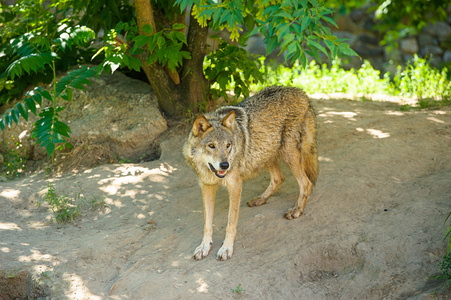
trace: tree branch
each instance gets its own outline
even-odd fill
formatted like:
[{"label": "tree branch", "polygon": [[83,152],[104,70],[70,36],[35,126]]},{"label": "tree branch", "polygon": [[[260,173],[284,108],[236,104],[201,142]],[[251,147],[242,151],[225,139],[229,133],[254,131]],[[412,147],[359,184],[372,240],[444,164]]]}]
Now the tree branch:
[{"label": "tree branch", "polygon": [[134,1],[136,14],[138,29],[140,34],[144,35],[146,34],[142,29],[143,26],[147,24],[151,25],[154,33],[156,32],[156,28],[155,23],[152,6],[150,1],[148,0],[136,0]]}]

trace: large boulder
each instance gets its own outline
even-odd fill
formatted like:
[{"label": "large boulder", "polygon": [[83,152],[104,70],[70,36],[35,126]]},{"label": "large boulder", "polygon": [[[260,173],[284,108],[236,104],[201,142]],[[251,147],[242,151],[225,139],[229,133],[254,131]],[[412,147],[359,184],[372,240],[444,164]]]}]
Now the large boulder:
[{"label": "large boulder", "polygon": [[[167,129],[167,123],[159,111],[157,102],[149,85],[141,81],[130,78],[116,71],[114,74],[91,79],[92,85],[85,86],[85,90],[74,90],[72,102],[63,101],[59,103],[67,108],[60,113],[60,119],[69,125],[72,131],[70,142],[75,146],[65,157],[59,156],[63,161],[69,157],[71,161],[65,163],[75,168],[80,165],[89,166],[96,163],[100,160],[107,160],[107,162],[121,161],[135,161],[141,159],[149,159],[156,155],[156,151],[154,143],[156,137]],[[12,137],[23,145],[23,153],[33,160],[39,160],[46,156],[45,150],[35,145],[33,140],[30,140],[30,133],[36,117],[32,116],[27,123],[22,119],[20,123],[0,134],[0,140],[5,140],[11,141]],[[72,162],[77,159],[77,164]],[[15,146],[10,142],[10,146]]]}]

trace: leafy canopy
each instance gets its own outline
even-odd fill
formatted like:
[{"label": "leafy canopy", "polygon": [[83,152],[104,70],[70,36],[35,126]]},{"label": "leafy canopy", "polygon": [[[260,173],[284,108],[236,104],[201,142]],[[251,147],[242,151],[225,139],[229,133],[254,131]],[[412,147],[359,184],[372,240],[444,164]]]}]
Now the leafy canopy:
[{"label": "leafy canopy", "polygon": [[[317,0],[285,0],[281,1],[269,0],[248,1],[234,0],[227,0],[219,2],[210,0],[176,0],[175,4],[179,5],[181,11],[192,6],[193,14],[202,25],[209,26],[214,30],[221,30],[226,29],[230,31],[230,39],[237,42],[244,47],[249,37],[258,34],[262,34],[267,48],[267,55],[279,48],[279,54],[285,53],[285,62],[300,60],[303,67],[307,65],[307,54],[320,61],[320,53],[333,58],[339,53],[347,55],[357,55],[344,40],[332,35],[329,26],[338,26],[330,15],[334,12]],[[322,40],[327,47],[321,45]],[[244,34],[243,27],[248,31]]]}]

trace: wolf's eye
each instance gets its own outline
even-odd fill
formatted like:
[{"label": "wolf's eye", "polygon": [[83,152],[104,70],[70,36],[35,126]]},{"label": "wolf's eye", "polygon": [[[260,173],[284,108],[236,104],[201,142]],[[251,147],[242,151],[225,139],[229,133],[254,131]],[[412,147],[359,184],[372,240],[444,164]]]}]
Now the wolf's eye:
[{"label": "wolf's eye", "polygon": [[229,143],[227,143],[226,147],[229,148],[231,147],[231,144]]},{"label": "wolf's eye", "polygon": [[208,144],[208,147],[212,149],[215,149],[215,145],[213,144]]}]

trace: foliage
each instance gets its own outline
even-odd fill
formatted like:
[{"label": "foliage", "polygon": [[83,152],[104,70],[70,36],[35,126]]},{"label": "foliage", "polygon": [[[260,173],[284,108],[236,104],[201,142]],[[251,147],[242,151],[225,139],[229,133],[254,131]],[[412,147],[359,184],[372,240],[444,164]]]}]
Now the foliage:
[{"label": "foliage", "polygon": [[435,0],[426,1],[394,0],[378,0],[375,13],[376,18],[378,22],[377,26],[384,35],[383,44],[394,44],[399,39],[411,34],[416,33],[429,23],[434,23],[437,21],[447,19],[447,14],[446,10],[449,5],[449,1]]},{"label": "foliage", "polygon": [[89,197],[85,197],[80,186],[78,186],[78,191],[74,193],[73,197],[69,197],[65,192],[64,196],[60,196],[51,182],[47,182],[46,192],[43,195],[37,202],[38,207],[44,204],[47,204],[55,215],[55,219],[57,223],[68,223],[72,222],[77,218],[81,216],[81,212],[83,208],[94,209],[102,208],[108,206],[105,202],[103,197],[96,197],[94,194]]},{"label": "foliage", "polygon": [[421,99],[438,97],[444,99],[451,96],[451,84],[448,78],[448,69],[444,68],[440,70],[431,67],[426,59],[420,58],[415,54],[413,62],[414,63],[408,62],[404,70],[398,66],[397,72],[394,77],[394,84],[399,95],[408,96],[415,96]]},{"label": "foliage", "polygon": [[[260,80],[257,70],[257,61],[251,59],[246,51],[225,40],[220,40],[220,46],[209,54],[206,64],[211,64],[204,68],[207,74],[197,74],[194,67],[183,68],[198,54],[192,51],[192,46],[185,37],[185,26],[176,21],[184,20],[184,13],[190,8],[194,18],[190,24],[197,21],[203,26],[208,26],[214,30],[229,30],[231,42],[238,42],[239,46],[244,46],[252,35],[263,34],[268,53],[275,51],[284,52],[286,62],[294,62],[299,59],[302,66],[306,65],[308,54],[320,60],[320,53],[334,58],[339,53],[349,55],[357,55],[348,44],[332,35],[329,27],[325,25],[337,26],[331,17],[332,12],[321,3],[314,1],[252,1],[228,0],[219,2],[208,0],[176,0],[174,1],[152,1],[152,9],[156,24],[139,24],[134,20],[120,22],[107,30],[105,46],[100,49],[99,53],[103,52],[106,58],[101,67],[107,72],[113,71],[121,67],[127,67],[136,70],[145,65],[150,67],[149,73],[159,65],[167,70],[172,79],[176,78],[174,82],[193,80],[199,83],[199,78],[205,76],[209,87],[203,86],[207,91],[206,95],[226,95],[225,87],[233,83],[235,95],[248,97],[250,84]],[[160,82],[152,85],[157,97],[161,97],[158,84],[163,85],[165,81],[161,78]],[[239,74],[233,71],[235,64],[241,66]],[[206,41],[194,40],[190,43],[203,43]],[[230,62],[231,66],[225,66],[225,61]],[[165,95],[170,99],[173,94]],[[220,81],[215,85],[214,79]],[[178,91],[173,89],[174,95]],[[181,95],[185,99],[188,95]],[[163,90],[170,88],[166,86]]]},{"label": "foliage", "polygon": [[440,264],[440,268],[443,274],[437,275],[434,278],[437,280],[442,280],[446,282],[447,282],[447,284],[451,286],[451,232],[451,223],[446,227],[448,220],[451,220],[451,213],[450,211],[445,219],[444,224],[446,231],[443,241],[446,241],[447,237],[448,239],[448,243],[446,251],[443,260]]},{"label": "foliage", "polygon": [[341,60],[334,60],[329,68],[325,63],[321,66],[312,60],[304,70],[296,63],[292,68],[281,66],[274,68],[262,65],[260,71],[264,77],[264,84],[256,84],[252,86],[252,90],[257,91],[265,86],[274,85],[284,85],[301,87],[308,93],[332,93],[367,94],[380,94],[400,96],[415,97],[419,98],[419,104],[425,103],[424,100],[430,98],[441,99],[444,104],[448,103],[451,98],[451,81],[448,77],[448,70],[445,68],[438,70],[430,66],[427,60],[419,57],[415,55],[413,63],[409,63],[404,70],[399,65],[398,70],[392,81],[389,73],[385,73],[381,79],[380,71],[374,69],[368,61],[364,61],[360,69],[356,70],[352,69],[348,71],[341,68]]},{"label": "foliage", "polygon": [[[85,25],[89,24],[89,26],[94,32],[98,32],[103,29],[104,30],[114,28],[119,22],[130,22],[134,16],[134,12],[133,1],[125,0],[118,1],[110,0],[80,0],[76,1],[66,0],[61,0],[56,2],[64,3],[73,8],[76,15],[81,15],[79,22],[79,24]],[[55,3],[55,0],[51,1]]]},{"label": "foliage", "polygon": [[231,288],[231,291],[234,293],[240,294],[246,290],[242,289],[241,284],[239,284],[235,289]]},{"label": "foliage", "polygon": [[209,54],[204,61],[204,72],[207,79],[214,83],[212,86],[212,93],[214,97],[219,97],[221,96],[228,100],[227,92],[232,88],[235,96],[238,98],[242,95],[246,97],[249,96],[250,91],[249,90],[251,84],[263,83],[263,77],[254,61],[250,58],[248,54],[244,49],[226,42],[222,39],[217,38],[220,42],[217,50]]},{"label": "foliage", "polygon": [[[7,151],[2,157],[0,154],[0,161],[1,165],[0,168],[1,172],[6,178],[11,179],[18,177],[24,172],[25,168],[26,159],[27,159],[24,155],[24,151],[22,145],[20,141],[15,141],[15,137],[11,137],[12,141],[6,140],[4,141],[5,147]],[[9,145],[14,142],[14,149],[10,149]]]},{"label": "foliage", "polygon": [[56,191],[52,183],[48,182],[47,190],[44,195],[44,197],[40,199],[37,203],[39,208],[43,203],[47,203],[52,211],[56,214],[56,221],[59,223],[65,223],[74,221],[74,219],[80,215],[80,208],[78,204],[75,204],[75,201],[67,196],[68,195],[63,196],[59,196]]},{"label": "foliage", "polygon": [[447,16],[447,8],[450,4],[450,1],[437,0],[423,1],[417,0],[413,1],[407,0],[378,0],[374,1],[360,0],[336,0],[327,2],[328,6],[343,15],[351,12],[352,9],[358,9],[365,5],[369,12],[375,12],[375,27],[382,33],[383,37],[382,44],[386,44],[390,48],[397,47],[397,41],[409,35],[416,34],[429,23],[446,20]]},{"label": "foliage", "polygon": [[[77,26],[67,28],[58,36],[51,41],[31,33],[24,34],[10,41],[11,54],[15,57],[4,73],[7,78],[13,80],[26,74],[31,75],[48,68],[52,71],[53,85],[53,90],[49,92],[41,87],[37,87],[33,90],[27,93],[25,99],[17,103],[0,117],[0,127],[2,131],[14,123],[18,123],[20,116],[28,121],[29,110],[40,118],[34,123],[34,128],[31,135],[41,147],[45,147],[48,155],[52,156],[56,148],[60,150],[65,146],[70,148],[70,144],[66,143],[66,138],[69,137],[70,129],[64,122],[60,121],[59,114],[65,107],[56,105],[61,98],[67,101],[72,101],[72,88],[83,89],[83,84],[90,84],[89,77],[95,76],[95,70],[84,66],[69,73],[57,82],[56,65],[59,51],[65,52],[76,46],[86,45],[94,36],[93,31],[85,27]],[[36,111],[38,106],[42,108],[40,112]]]},{"label": "foliage", "polygon": [[[350,55],[357,55],[346,43],[331,34],[330,28],[321,24],[326,24],[337,27],[336,23],[330,16],[334,11],[327,9],[324,5],[313,0],[295,1],[270,1],[266,0],[252,1],[230,0],[221,2],[201,0],[177,0],[181,10],[193,4],[193,15],[204,25],[209,25],[214,30],[228,29],[231,33],[229,39],[239,41],[243,46],[250,36],[260,33],[264,36],[264,41],[267,47],[267,54],[279,49],[280,53],[285,52],[285,62],[291,61],[293,63],[300,58],[301,66],[305,67],[307,63],[307,54],[316,58],[320,61],[319,53],[321,52],[327,56],[335,57],[339,53]],[[245,34],[239,35],[242,30],[240,26],[244,26],[249,31]],[[319,43],[324,42],[329,51]]]},{"label": "foliage", "polygon": [[[88,43],[81,45],[78,41],[75,46],[70,42],[74,35],[81,37],[80,33],[74,34],[73,30],[81,30],[81,26],[76,27],[77,20],[72,17],[72,9],[65,0],[54,0],[49,3],[44,4],[42,0],[19,0],[13,5],[1,5],[0,10],[0,27],[2,32],[0,42],[0,105],[21,97],[24,89],[30,85],[35,86],[41,83],[48,83],[52,81],[53,73],[48,63],[54,61],[57,70],[65,71],[75,65],[90,61],[93,52]],[[52,52],[48,51],[52,43],[58,43],[61,47],[53,47]],[[31,68],[35,66],[32,73],[27,72],[26,68]],[[7,69],[15,67],[9,74]],[[24,69],[19,65],[25,63]]]},{"label": "foliage", "polygon": [[164,29],[158,32],[154,32],[154,29],[149,25],[143,26],[143,31],[148,35],[139,35],[133,38],[134,46],[130,53],[137,53],[142,52],[143,46],[146,45],[150,55],[147,57],[147,64],[152,65],[155,61],[164,66],[168,66],[171,71],[175,71],[177,67],[181,66],[183,59],[190,59],[191,57],[189,51],[183,51],[182,47],[187,44],[186,36],[180,30],[185,28],[185,25],[177,23],[172,25],[172,29],[170,30]]},{"label": "foliage", "polygon": [[441,280],[447,281],[447,282],[451,283],[451,253],[447,253],[444,257],[442,262],[440,264],[440,269],[441,267],[442,274],[437,276],[436,279]]},{"label": "foliage", "polygon": [[444,222],[444,225],[446,229],[446,224],[448,221],[449,220],[450,222],[447,228],[447,230],[443,240],[445,242],[448,237],[448,246],[446,252],[446,254],[451,255],[451,211],[447,216]]}]

